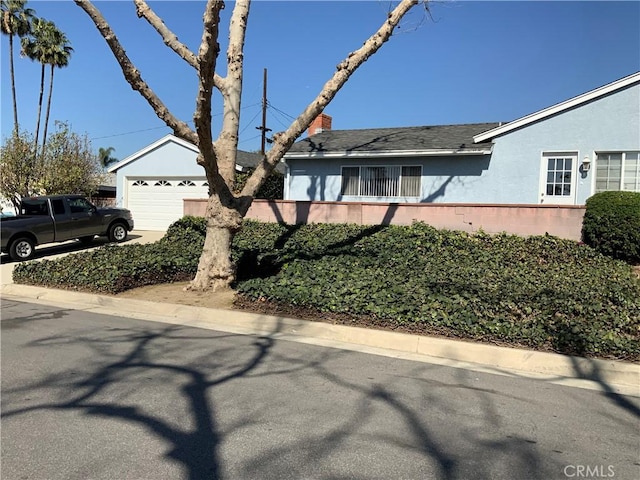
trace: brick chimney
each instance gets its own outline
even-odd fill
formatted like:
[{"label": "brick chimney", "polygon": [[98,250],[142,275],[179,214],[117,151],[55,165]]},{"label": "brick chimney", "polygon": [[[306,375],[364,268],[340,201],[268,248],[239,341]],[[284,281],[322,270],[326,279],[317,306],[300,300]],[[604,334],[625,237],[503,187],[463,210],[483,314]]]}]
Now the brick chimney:
[{"label": "brick chimney", "polygon": [[331,130],[332,121],[332,117],[323,113],[319,114],[312,122],[309,127],[308,132],[308,137],[313,135],[325,131]]}]

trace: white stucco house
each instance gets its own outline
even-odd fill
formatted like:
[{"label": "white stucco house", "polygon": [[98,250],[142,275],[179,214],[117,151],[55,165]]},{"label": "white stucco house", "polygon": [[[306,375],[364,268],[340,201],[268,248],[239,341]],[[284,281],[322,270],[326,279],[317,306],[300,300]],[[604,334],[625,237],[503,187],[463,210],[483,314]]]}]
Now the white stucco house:
[{"label": "white stucco house", "polygon": [[[606,190],[627,190],[640,192],[640,71],[560,103],[510,122],[349,130],[331,130],[331,118],[323,113],[311,125],[308,137],[295,143],[279,166],[285,173],[284,199],[298,201],[416,203],[555,205],[582,205],[594,193]],[[197,147],[172,135],[168,135],[108,168],[116,176],[117,204],[132,210],[137,230],[163,230],[183,215],[183,199],[206,199],[208,188],[203,168],[196,163]],[[239,151],[237,168],[241,171],[255,167],[260,160],[260,155]]]},{"label": "white stucco house", "polygon": [[309,137],[295,143],[284,158],[287,168],[284,199],[303,201],[380,202],[403,203],[526,204],[581,205],[594,193],[606,190],[627,190],[640,192],[640,71],[558,104],[507,123],[447,125],[351,130],[330,130],[331,117],[318,119],[319,133],[311,128]]}]

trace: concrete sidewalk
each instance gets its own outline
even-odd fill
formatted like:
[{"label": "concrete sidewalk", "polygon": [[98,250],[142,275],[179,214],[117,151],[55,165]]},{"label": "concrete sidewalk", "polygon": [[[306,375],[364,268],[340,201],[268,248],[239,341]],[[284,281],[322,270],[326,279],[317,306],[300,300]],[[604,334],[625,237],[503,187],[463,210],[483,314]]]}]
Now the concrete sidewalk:
[{"label": "concrete sidewalk", "polygon": [[[338,325],[257,314],[233,310],[220,310],[201,307],[151,302],[108,296],[12,284],[11,278],[14,262],[2,263],[2,298],[38,303],[91,312],[208,329],[239,334],[266,335],[274,338],[431,363],[502,375],[533,378],[559,384],[598,390],[608,393],[632,395],[640,397],[640,364],[619,361],[592,359],[471,342]],[[163,232],[133,232],[129,242],[150,243],[162,237]],[[54,258],[71,252],[66,251],[47,258]]]}]

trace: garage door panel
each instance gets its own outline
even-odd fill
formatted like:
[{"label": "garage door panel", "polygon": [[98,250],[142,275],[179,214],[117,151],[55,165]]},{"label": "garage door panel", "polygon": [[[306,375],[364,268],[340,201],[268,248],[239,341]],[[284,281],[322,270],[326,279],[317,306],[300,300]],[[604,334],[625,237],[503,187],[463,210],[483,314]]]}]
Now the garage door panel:
[{"label": "garage door panel", "polygon": [[127,185],[127,208],[131,210],[136,225],[136,229],[161,231],[166,230],[169,225],[183,216],[183,199],[208,198],[208,189],[205,179],[163,178],[143,178],[145,179],[128,180]]}]

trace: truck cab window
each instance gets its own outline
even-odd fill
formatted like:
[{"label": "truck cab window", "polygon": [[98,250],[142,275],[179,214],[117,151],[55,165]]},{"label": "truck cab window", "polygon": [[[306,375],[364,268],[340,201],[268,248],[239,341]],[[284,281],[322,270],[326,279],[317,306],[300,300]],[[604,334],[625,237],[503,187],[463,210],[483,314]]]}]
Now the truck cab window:
[{"label": "truck cab window", "polygon": [[21,215],[47,215],[49,214],[46,202],[46,200],[22,200],[21,205]]},{"label": "truck cab window", "polygon": [[93,205],[83,198],[73,198],[68,200],[69,205],[71,213],[87,213],[94,209]]},{"label": "truck cab window", "polygon": [[63,215],[65,214],[65,210],[64,203],[62,199],[53,199],[51,201],[54,215]]}]

